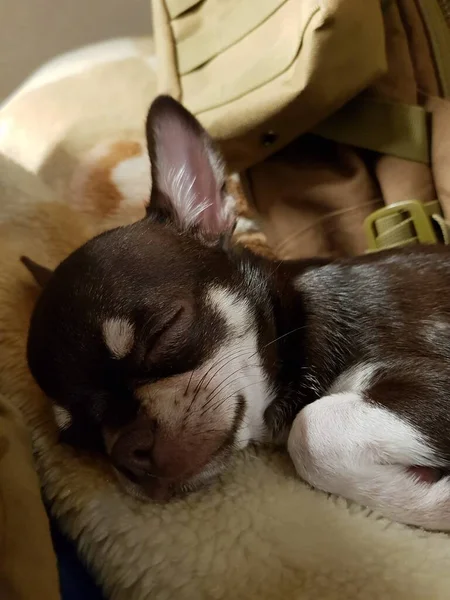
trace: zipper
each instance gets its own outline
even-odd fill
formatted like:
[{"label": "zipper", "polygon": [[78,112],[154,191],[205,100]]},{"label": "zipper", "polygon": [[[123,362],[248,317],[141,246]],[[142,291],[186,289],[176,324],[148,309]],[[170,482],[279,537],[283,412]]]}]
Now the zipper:
[{"label": "zipper", "polygon": [[442,93],[445,98],[450,98],[450,0],[418,0],[418,3],[426,29],[427,29]]}]

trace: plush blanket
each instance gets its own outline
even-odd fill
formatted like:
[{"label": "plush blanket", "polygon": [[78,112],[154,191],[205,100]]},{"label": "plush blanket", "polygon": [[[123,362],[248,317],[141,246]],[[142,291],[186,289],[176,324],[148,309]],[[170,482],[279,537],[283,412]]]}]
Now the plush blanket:
[{"label": "plush blanket", "polygon": [[[310,489],[297,476],[283,451],[253,448],[236,457],[234,465],[214,486],[164,506],[141,503],[121,493],[106,463],[59,445],[48,399],[40,393],[28,372],[25,359],[27,324],[39,291],[18,259],[23,253],[51,268],[86,239],[103,229],[141,217],[150,182],[148,167],[138,125],[143,121],[151,79],[130,101],[110,95],[111,111],[107,111],[106,93],[101,86],[110,85],[103,66],[101,85],[84,73],[85,87],[80,96],[97,119],[73,123],[52,137],[52,151],[44,151],[38,130],[43,124],[28,117],[31,131],[27,144],[18,145],[13,120],[32,114],[32,108],[48,106],[34,88],[26,94],[35,94],[27,110],[24,96],[2,113],[8,123],[7,144],[13,155],[37,174],[32,174],[4,157],[0,159],[0,317],[0,393],[21,411],[33,435],[36,463],[45,496],[64,531],[75,541],[87,564],[111,600],[215,599],[220,600],[376,600],[446,600],[450,594],[450,539],[444,534],[428,533],[389,522],[366,509]],[[96,91],[106,113],[100,118],[85,88]],[[119,107],[131,117],[111,126]],[[67,83],[72,91],[67,111],[75,110],[76,98],[72,81]],[[256,234],[248,242],[262,245]],[[53,116],[63,109],[52,104]]]}]

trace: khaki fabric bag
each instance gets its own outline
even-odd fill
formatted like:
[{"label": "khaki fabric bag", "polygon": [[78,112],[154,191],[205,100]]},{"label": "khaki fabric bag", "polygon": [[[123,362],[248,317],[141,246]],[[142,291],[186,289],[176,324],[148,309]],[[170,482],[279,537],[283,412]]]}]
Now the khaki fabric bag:
[{"label": "khaki fabric bag", "polygon": [[241,171],[258,162],[293,140],[339,108],[386,70],[383,24],[379,0],[214,0],[154,0],[153,5],[155,38],[158,57],[160,92],[170,93],[186,105],[221,144],[231,169]]},{"label": "khaki fabric bag", "polygon": [[[159,90],[176,96],[195,114],[220,143],[231,170],[240,172],[247,199],[251,202],[271,248],[281,259],[314,255],[348,255],[380,248],[428,240],[436,234],[441,241],[449,234],[443,221],[450,211],[450,173],[446,166],[450,158],[450,108],[445,98],[450,94],[450,59],[449,0],[289,0],[253,2],[249,0],[154,0],[154,24],[159,64]],[[371,218],[373,211],[394,204],[393,214],[381,213]],[[417,224],[421,209],[427,221],[421,230]],[[420,202],[399,206],[397,202]],[[435,214],[434,225],[428,219]]]}]

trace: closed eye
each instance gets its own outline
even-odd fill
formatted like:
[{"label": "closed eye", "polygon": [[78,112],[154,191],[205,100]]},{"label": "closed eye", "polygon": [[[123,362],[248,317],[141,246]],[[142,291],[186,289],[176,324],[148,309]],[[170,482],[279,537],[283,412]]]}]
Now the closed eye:
[{"label": "closed eye", "polygon": [[183,343],[183,339],[187,333],[191,324],[193,312],[192,307],[187,303],[183,303],[175,308],[155,333],[151,337],[150,346],[145,359],[146,365],[153,364],[162,359],[166,358],[168,354],[180,347]]},{"label": "closed eye", "polygon": [[175,324],[177,320],[181,315],[184,310],[184,306],[180,306],[174,311],[172,313],[168,318],[157,330],[152,337],[152,341],[153,345],[157,344],[161,337],[166,333],[168,329]]}]

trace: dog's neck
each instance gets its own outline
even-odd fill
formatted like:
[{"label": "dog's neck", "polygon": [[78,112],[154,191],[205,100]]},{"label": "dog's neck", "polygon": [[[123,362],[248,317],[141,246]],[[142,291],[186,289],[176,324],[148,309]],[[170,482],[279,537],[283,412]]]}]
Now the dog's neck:
[{"label": "dog's neck", "polygon": [[317,395],[310,383],[311,374],[310,370],[311,356],[308,350],[307,338],[309,327],[309,311],[305,305],[303,295],[296,283],[305,272],[317,269],[330,262],[326,259],[310,259],[297,261],[275,262],[253,257],[253,268],[259,269],[267,283],[267,288],[270,292],[270,303],[276,338],[270,343],[274,346],[276,357],[276,368],[274,372],[276,398],[267,409],[265,418],[270,436],[276,441],[284,442],[285,436],[295,416],[303,406],[315,399]]}]

